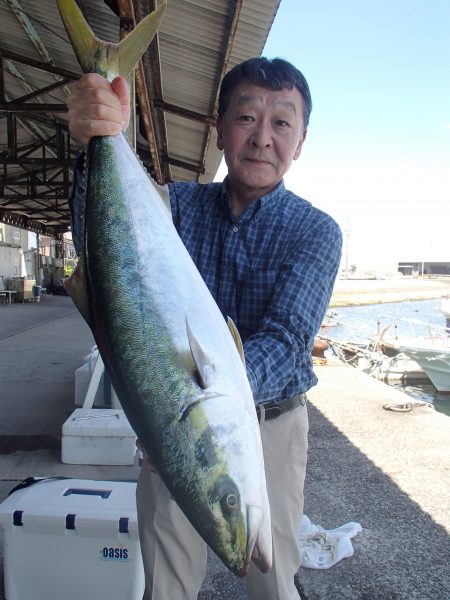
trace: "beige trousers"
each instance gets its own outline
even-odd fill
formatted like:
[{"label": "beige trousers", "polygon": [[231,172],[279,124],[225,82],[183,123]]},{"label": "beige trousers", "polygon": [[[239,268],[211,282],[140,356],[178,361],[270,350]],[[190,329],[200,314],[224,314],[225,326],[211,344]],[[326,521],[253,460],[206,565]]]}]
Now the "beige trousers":
[{"label": "beige trousers", "polygon": [[[297,538],[303,510],[303,491],[307,458],[308,414],[306,405],[301,406],[273,420],[260,422],[268,492],[271,511],[273,539],[273,566],[269,573],[262,575],[252,563],[246,578],[248,598],[252,600],[298,600],[299,596],[294,584],[294,576],[300,565],[300,552]],[[206,545],[180,510],[157,473],[152,470],[148,462],[144,460],[137,486],[137,505],[140,539],[145,571],[147,595],[150,600],[196,600],[206,573]]]}]

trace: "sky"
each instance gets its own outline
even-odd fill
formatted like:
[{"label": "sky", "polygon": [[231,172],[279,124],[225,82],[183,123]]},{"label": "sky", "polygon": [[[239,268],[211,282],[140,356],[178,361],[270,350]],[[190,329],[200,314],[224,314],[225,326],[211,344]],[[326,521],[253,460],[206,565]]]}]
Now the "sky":
[{"label": "sky", "polygon": [[[300,156],[285,177],[285,186],[328,213],[339,223],[344,233],[343,265],[355,265],[359,271],[387,271],[399,261],[450,261],[450,0],[282,0],[263,53],[268,58],[281,57],[287,59],[302,71],[309,83],[313,101],[313,106],[307,138]],[[222,164],[217,177],[222,178],[227,171]]]}]

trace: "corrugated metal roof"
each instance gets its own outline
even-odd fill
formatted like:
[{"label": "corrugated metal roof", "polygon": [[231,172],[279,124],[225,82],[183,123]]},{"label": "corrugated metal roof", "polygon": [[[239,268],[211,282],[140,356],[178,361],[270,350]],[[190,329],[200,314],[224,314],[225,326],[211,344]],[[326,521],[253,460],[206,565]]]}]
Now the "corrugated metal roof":
[{"label": "corrugated metal roof", "polygon": [[[212,124],[217,102],[219,82],[227,70],[244,59],[261,54],[280,0],[168,0],[167,10],[157,40],[144,55],[142,73],[150,98],[150,109],[141,104],[138,121],[138,152],[146,165],[161,180],[208,181],[213,178],[221,159]],[[0,219],[25,228],[55,233],[66,231],[69,221],[67,199],[71,165],[77,150],[76,142],[69,137],[64,109],[67,86],[52,87],[78,76],[80,70],[63,26],[54,0],[0,0],[0,55],[3,72],[3,98],[0,90]],[[79,4],[96,34],[103,39],[118,41],[120,33],[119,7],[130,6],[137,20],[149,12],[153,1],[135,0],[79,0]],[[30,99],[29,94],[45,88],[49,90]]]}]

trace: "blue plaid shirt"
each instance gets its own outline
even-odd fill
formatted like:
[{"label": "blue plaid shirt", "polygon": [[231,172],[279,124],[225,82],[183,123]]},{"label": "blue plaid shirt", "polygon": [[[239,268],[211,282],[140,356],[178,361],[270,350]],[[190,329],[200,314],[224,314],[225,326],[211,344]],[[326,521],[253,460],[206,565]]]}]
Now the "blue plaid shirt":
[{"label": "blue plaid shirt", "polygon": [[[243,341],[247,372],[256,403],[282,400],[310,389],[317,381],[312,366],[311,350],[328,305],[341,257],[342,233],[332,218],[286,189],[282,182],[270,193],[254,202],[237,219],[232,213],[225,179],[224,184],[171,183],[169,187],[172,215],[175,227],[224,316],[230,316],[237,326]],[[73,239],[78,253],[82,248],[85,178],[77,167],[71,197]]]}]

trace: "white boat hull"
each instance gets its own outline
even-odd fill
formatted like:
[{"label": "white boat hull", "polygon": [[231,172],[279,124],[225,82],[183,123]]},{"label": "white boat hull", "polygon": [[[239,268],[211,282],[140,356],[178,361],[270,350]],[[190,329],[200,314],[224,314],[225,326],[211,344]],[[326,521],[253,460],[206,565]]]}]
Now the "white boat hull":
[{"label": "white boat hull", "polygon": [[440,309],[443,314],[448,318],[446,319],[450,319],[450,298],[447,298],[440,301]]},{"label": "white boat hull", "polygon": [[443,392],[450,392],[450,349],[446,350],[434,349],[428,349],[406,345],[398,344],[398,349],[418,363],[429,378],[438,391]]}]

